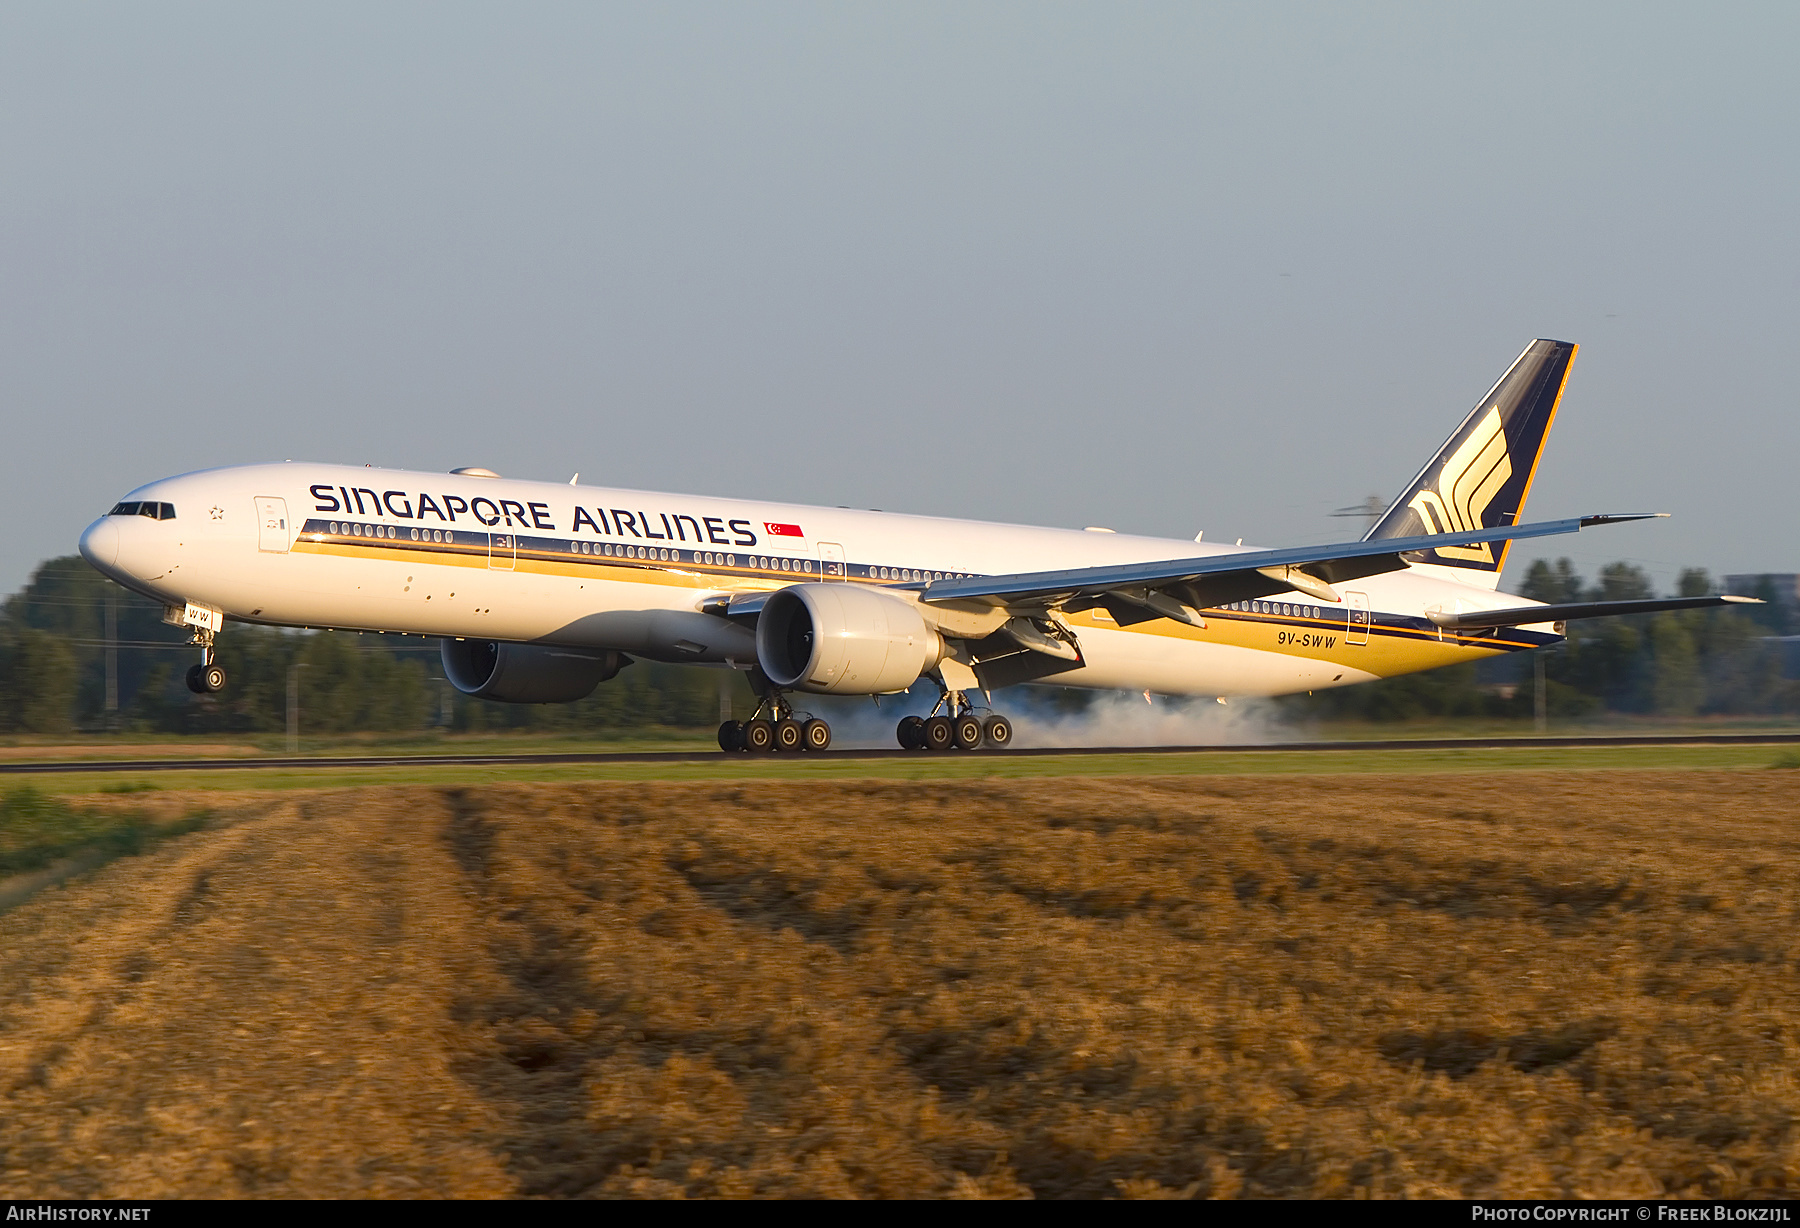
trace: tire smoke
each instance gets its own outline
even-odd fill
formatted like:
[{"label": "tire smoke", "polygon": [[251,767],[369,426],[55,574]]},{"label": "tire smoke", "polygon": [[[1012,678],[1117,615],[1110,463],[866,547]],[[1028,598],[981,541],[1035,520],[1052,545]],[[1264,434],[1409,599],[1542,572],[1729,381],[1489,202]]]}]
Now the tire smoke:
[{"label": "tire smoke", "polygon": [[[1235,697],[1222,705],[1212,698],[1170,696],[1120,692],[1072,692],[1057,688],[1022,686],[994,692],[991,708],[1013,720],[1016,748],[1068,748],[1205,745],[1256,745],[1292,740],[1297,734],[1283,723],[1272,700]],[[903,715],[929,715],[938,695],[934,686],[924,683],[903,694],[882,697],[879,707],[867,700],[792,695],[796,708],[808,709],[832,722],[834,746],[849,749],[897,749],[895,726]],[[978,715],[985,715],[986,697],[976,697]]]}]

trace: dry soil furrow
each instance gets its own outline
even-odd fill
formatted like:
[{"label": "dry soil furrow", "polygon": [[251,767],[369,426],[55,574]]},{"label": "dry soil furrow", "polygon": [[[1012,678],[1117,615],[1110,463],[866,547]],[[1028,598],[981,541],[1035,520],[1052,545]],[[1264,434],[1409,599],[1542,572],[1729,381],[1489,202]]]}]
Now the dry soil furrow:
[{"label": "dry soil furrow", "polygon": [[1784,773],[1681,773],[1404,777],[606,785],[350,791],[306,798],[304,814],[278,813],[118,866],[0,918],[0,937],[41,942],[49,955],[3,955],[4,1042],[65,1050],[0,1104],[0,1194],[900,1195],[1730,1196],[1800,1190],[1800,980],[1795,959],[1798,801]]},{"label": "dry soil furrow", "polygon": [[[433,838],[432,799],[373,790],[331,796],[234,828],[167,866],[158,856],[139,860],[77,890],[158,900],[150,920],[89,932],[88,982],[70,1007],[92,1021],[40,1078],[12,1089],[0,1131],[5,1193],[78,1197],[510,1192],[481,1142],[492,1121],[454,1073],[445,1011],[466,965],[457,936],[469,921],[449,863]],[[56,1034],[13,1033],[20,1043],[56,1044]],[[119,996],[114,975],[122,968],[131,992]]]},{"label": "dry soil furrow", "polygon": [[[170,933],[187,923],[212,874],[235,857],[251,835],[247,827],[200,833],[167,846],[148,857],[120,860],[102,869],[91,881],[59,894],[54,906],[20,911],[0,920],[0,948],[8,952],[0,969],[0,1088],[15,1088],[22,1082],[39,1082],[85,1030],[103,1022],[110,1010],[140,984],[157,948]],[[298,813],[291,802],[269,806],[263,821],[277,823]]]},{"label": "dry soil furrow", "polygon": [[465,986],[453,1005],[452,1016],[464,1031],[459,1071],[467,1086],[493,1107],[501,1126],[493,1151],[525,1196],[578,1195],[604,1178],[620,1161],[586,1129],[584,1082],[587,1068],[605,1049],[598,1022],[616,1011],[619,999],[595,986],[587,974],[580,935],[544,896],[541,883],[518,883],[516,843],[533,835],[516,829],[536,827],[532,813],[490,813],[491,798],[472,790],[450,790],[441,836],[480,915],[469,936],[480,950],[486,976]]}]

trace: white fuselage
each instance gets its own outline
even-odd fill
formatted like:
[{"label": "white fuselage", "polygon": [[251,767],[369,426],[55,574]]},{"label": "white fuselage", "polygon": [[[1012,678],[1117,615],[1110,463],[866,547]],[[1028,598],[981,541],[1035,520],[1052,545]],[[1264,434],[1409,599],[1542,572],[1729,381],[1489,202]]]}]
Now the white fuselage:
[{"label": "white fuselage", "polygon": [[[948,575],[998,575],[1216,555],[1250,547],[856,510],[362,467],[285,463],[207,470],[150,483],[125,498],[173,505],[172,519],[113,514],[96,521],[81,538],[83,555],[118,582],[167,604],[207,605],[238,621],[612,649],[668,661],[749,666],[756,652],[748,629],[700,610],[723,595],[770,590],[800,582],[899,584]],[[1467,611],[1521,605],[1437,568],[1414,568],[1353,582],[1337,607],[1300,593],[1276,594],[1238,610],[1208,611],[1205,629],[1157,619],[1122,628],[1101,610],[1067,617],[1083,651],[1079,667],[1042,679],[1047,684],[1212,695],[1266,695],[1340,685],[1532,645],[1439,634],[1422,620],[1427,611]],[[1412,628],[1383,643],[1383,621]],[[1355,611],[1370,609],[1374,638]]]}]

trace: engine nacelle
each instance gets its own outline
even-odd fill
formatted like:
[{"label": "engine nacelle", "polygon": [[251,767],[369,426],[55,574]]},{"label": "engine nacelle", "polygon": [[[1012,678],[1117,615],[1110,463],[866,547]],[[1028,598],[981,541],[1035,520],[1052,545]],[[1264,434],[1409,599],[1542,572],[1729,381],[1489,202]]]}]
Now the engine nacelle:
[{"label": "engine nacelle", "polygon": [[929,628],[915,605],[890,595],[849,583],[807,583],[779,590],[770,597],[759,616],[756,635],[757,659],[762,670],[777,686],[815,693],[840,694],[886,693],[904,690],[942,659],[948,649],[937,632]]},{"label": "engine nacelle", "polygon": [[446,677],[460,692],[490,700],[517,703],[558,703],[575,701],[589,695],[598,684],[614,677],[631,659],[616,651],[521,644],[472,639],[445,639],[441,641],[441,658]]}]

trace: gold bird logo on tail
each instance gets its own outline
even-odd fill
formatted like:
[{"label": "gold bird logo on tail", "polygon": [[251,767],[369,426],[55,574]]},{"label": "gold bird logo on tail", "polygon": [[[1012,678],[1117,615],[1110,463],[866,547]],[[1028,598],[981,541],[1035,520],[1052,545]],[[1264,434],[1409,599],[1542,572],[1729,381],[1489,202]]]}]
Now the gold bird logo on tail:
[{"label": "gold bird logo on tail", "polygon": [[[1513,473],[1498,407],[1491,408],[1466,441],[1445,461],[1437,477],[1434,489],[1426,486],[1407,505],[1417,512],[1428,535],[1484,528],[1484,513]],[[1478,545],[1440,547],[1436,554],[1491,565],[1495,562],[1491,545],[1483,543]]]}]

